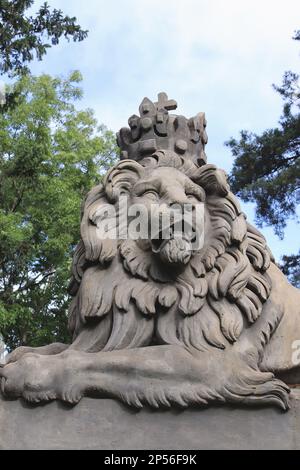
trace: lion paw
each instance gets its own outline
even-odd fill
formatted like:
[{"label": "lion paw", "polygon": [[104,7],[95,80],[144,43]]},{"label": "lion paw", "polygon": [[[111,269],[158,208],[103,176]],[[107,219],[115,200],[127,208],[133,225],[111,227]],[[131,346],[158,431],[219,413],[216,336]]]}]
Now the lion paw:
[{"label": "lion paw", "polygon": [[289,398],[290,388],[285,383],[280,380],[276,379],[272,373],[263,373],[253,369],[249,369],[224,388],[223,396],[231,403],[239,403],[249,405],[274,405],[286,411],[290,408]]},{"label": "lion paw", "polygon": [[1,386],[1,390],[4,396],[10,398],[23,398],[27,401],[33,403],[44,402],[59,399],[71,404],[75,404],[79,402],[83,395],[80,388],[76,383],[76,377],[68,372],[67,368],[62,356],[41,356],[29,353],[24,355],[17,362],[11,363],[0,369]]}]

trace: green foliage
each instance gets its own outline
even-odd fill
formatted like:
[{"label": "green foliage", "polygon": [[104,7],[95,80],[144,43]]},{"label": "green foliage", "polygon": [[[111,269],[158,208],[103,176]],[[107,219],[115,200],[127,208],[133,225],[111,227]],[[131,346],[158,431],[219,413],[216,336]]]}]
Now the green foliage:
[{"label": "green foliage", "polygon": [[293,285],[299,288],[300,288],[300,268],[299,270],[300,262],[300,251],[298,255],[287,256],[283,256],[281,268],[285,274],[289,277]]},{"label": "green foliage", "polygon": [[[297,219],[297,209],[300,199],[300,93],[299,74],[289,71],[284,74],[282,85],[273,87],[282,97],[284,102],[282,115],[276,128],[266,130],[260,135],[241,130],[240,139],[230,139],[226,144],[231,150],[234,157],[234,164],[230,179],[233,190],[246,202],[252,202],[256,204],[256,222],[261,226],[265,224],[273,227],[275,232],[279,237],[283,238],[287,221],[291,218]],[[300,251],[298,255],[283,258],[283,268],[295,285],[299,285],[300,271]],[[294,39],[300,40],[300,30],[295,35]]]},{"label": "green foliage", "polygon": [[67,289],[72,252],[79,239],[80,210],[81,202],[88,190],[100,180],[102,175],[115,160],[116,146],[113,133],[98,125],[91,110],[77,110],[74,103],[82,96],[79,86],[81,75],[75,71],[66,80],[45,75],[38,77],[24,76],[15,83],[10,91],[16,95],[16,106],[4,109],[0,115],[0,331],[9,349],[21,344],[40,345],[55,341],[66,341],[68,337],[66,326],[66,314],[68,302]]},{"label": "green foliage", "polygon": [[24,72],[28,71],[27,64],[32,61],[36,56],[39,61],[46,53],[48,48],[59,43],[61,37],[65,37],[67,40],[82,41],[87,35],[87,31],[82,30],[80,26],[76,23],[76,17],[64,16],[61,10],[55,9],[51,11],[49,5],[45,2],[34,16],[26,16],[26,12],[33,4],[35,0],[0,0],[0,73]]}]

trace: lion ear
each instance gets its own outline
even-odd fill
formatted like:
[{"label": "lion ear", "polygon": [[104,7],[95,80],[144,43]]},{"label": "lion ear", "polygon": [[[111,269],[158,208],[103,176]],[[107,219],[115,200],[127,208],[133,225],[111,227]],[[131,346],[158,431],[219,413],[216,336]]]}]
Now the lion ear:
[{"label": "lion ear", "polygon": [[227,180],[227,175],[223,170],[219,169],[214,165],[210,164],[206,164],[197,170],[192,179],[204,188],[207,194],[216,194],[220,196],[224,197],[228,194],[230,189]]},{"label": "lion ear", "polygon": [[122,160],[109,171],[104,180],[104,186],[107,197],[111,202],[116,202],[118,199],[121,193],[127,193],[135,182],[141,177],[144,168],[140,164],[133,160]]}]

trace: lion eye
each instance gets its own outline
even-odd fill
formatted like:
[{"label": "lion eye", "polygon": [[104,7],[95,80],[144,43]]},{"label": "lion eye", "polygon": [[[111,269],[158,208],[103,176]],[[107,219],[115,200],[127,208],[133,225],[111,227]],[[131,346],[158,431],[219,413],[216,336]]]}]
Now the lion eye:
[{"label": "lion eye", "polygon": [[143,196],[145,196],[150,199],[156,201],[158,198],[158,193],[156,191],[152,190],[148,190],[144,192]]}]

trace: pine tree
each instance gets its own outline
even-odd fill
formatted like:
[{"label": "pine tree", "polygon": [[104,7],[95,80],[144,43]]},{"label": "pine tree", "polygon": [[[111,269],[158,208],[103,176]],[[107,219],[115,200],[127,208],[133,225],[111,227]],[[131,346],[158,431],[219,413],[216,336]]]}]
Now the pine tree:
[{"label": "pine tree", "polygon": [[[275,232],[280,238],[284,238],[284,230],[289,219],[297,217],[297,209],[300,199],[300,95],[299,74],[288,70],[284,75],[281,86],[273,86],[283,99],[283,111],[276,128],[268,129],[259,135],[246,131],[241,131],[239,140],[231,138],[226,144],[231,150],[234,158],[234,163],[230,178],[232,187],[236,194],[245,202],[252,202],[256,204],[256,222],[261,226],[265,225],[273,227]],[[289,276],[292,283],[300,287],[300,250],[299,253],[292,256],[285,256],[282,260],[282,267],[285,273]],[[293,39],[300,40],[300,29],[295,35]]]},{"label": "pine tree", "polygon": [[88,32],[82,29],[76,22],[76,17],[64,16],[63,12],[57,9],[51,10],[48,4],[44,3],[35,15],[26,16],[26,12],[34,4],[34,0],[0,0],[0,73],[7,73],[10,75],[28,72],[28,65],[35,57],[41,60],[46,53],[48,48],[59,43],[62,36],[68,40],[81,41],[86,38]]}]

